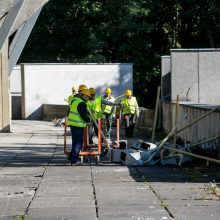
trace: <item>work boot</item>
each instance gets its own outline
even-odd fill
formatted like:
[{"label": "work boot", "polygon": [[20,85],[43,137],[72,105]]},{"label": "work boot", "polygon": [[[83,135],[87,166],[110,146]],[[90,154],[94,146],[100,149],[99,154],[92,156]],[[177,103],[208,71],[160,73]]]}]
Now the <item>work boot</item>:
[{"label": "work boot", "polygon": [[79,161],[75,161],[77,162],[71,162],[71,166],[76,166],[81,164],[81,162]]}]

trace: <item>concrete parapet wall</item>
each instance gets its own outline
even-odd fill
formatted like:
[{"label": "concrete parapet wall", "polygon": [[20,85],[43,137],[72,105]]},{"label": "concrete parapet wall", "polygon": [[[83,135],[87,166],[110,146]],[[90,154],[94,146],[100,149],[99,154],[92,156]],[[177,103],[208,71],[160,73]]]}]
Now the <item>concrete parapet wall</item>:
[{"label": "concrete parapet wall", "polygon": [[58,119],[59,118],[63,118],[68,115],[67,114],[69,109],[68,105],[54,105],[44,104],[43,107],[43,111],[42,116],[43,120],[48,121],[50,121],[56,118]]},{"label": "concrete parapet wall", "polygon": [[[161,75],[162,97],[164,100],[168,100],[175,101],[178,94],[180,101],[195,102],[205,104],[219,105],[220,95],[220,61],[220,51],[219,47],[214,49],[172,49],[170,58],[167,56],[161,56],[161,68],[162,72]],[[169,96],[169,99],[166,97]]]}]

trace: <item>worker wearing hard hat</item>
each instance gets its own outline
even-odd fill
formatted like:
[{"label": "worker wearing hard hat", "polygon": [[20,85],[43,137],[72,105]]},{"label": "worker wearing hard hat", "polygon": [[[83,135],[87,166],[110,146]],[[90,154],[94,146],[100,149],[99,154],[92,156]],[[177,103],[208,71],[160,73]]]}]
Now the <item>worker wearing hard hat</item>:
[{"label": "worker wearing hard hat", "polygon": [[[112,118],[115,113],[115,107],[113,106],[108,105],[104,104],[102,104],[102,116],[106,121],[106,138],[109,139],[110,139],[112,123]],[[103,99],[111,102],[114,102],[115,100],[113,96],[111,96],[112,91],[111,88],[106,88],[105,92],[105,96],[104,94]]]},{"label": "worker wearing hard hat", "polygon": [[78,89],[79,94],[82,90],[84,90],[88,89],[86,85],[82,84],[81,84]]},{"label": "worker wearing hard hat", "polygon": [[71,161],[71,165],[76,165],[80,164],[78,157],[83,144],[84,130],[85,126],[86,128],[86,123],[90,122],[90,119],[88,115],[86,102],[88,101],[91,96],[89,90],[85,89],[80,91],[80,93],[76,94],[73,99],[71,103],[70,110],[68,116],[67,124],[70,126],[72,137],[72,147],[70,159]]},{"label": "worker wearing hard hat", "polygon": [[[112,89],[108,88],[104,91],[107,92],[105,96],[99,96],[95,98],[93,106],[94,115],[96,119],[103,118],[103,111],[107,110],[106,111],[105,113],[107,114],[107,111],[111,116],[112,106],[120,105],[120,103],[116,102],[114,102],[112,98],[106,98],[111,94],[111,90]],[[98,128],[94,127],[96,135],[97,135],[97,129]],[[109,130],[109,125],[108,127],[108,132]],[[107,134],[109,135],[109,133]],[[107,137],[109,138],[109,136]],[[110,94],[107,94],[108,93]],[[111,108],[108,108],[109,107]],[[112,117],[111,118],[112,120]],[[109,124],[109,121],[108,122]]]},{"label": "worker wearing hard hat", "polygon": [[[94,88],[89,88],[90,93],[91,97],[90,98],[87,102],[87,104],[86,102],[87,106],[93,115],[94,113],[93,106],[95,98],[95,96],[96,92]],[[91,121],[88,126],[89,136],[89,144],[93,144],[93,128],[95,127],[94,124],[93,120],[92,119],[90,115]]]},{"label": "worker wearing hard hat", "polygon": [[125,134],[127,138],[131,138],[133,135],[133,133],[135,125],[137,118],[139,115],[139,109],[138,104],[136,98],[132,96],[132,91],[130,90],[126,90],[125,92],[125,96],[126,97],[122,98],[121,103],[122,112],[125,128]]},{"label": "worker wearing hard hat", "polygon": [[69,107],[71,104],[71,102],[74,96],[75,94],[76,96],[77,91],[77,87],[76,86],[72,86],[72,93],[68,98]]}]

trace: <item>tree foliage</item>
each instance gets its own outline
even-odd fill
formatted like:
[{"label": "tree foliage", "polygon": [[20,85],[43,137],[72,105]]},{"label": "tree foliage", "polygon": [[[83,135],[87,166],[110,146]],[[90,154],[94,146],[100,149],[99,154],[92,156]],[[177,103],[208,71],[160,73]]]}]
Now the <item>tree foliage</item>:
[{"label": "tree foliage", "polygon": [[216,0],[137,0],[66,0],[60,1],[54,0],[50,0],[44,8],[33,30],[19,61],[20,62],[97,62],[95,63],[111,62],[134,63],[134,93],[138,98],[140,105],[150,108],[154,107],[157,87],[160,83],[160,56],[169,54],[170,48],[218,47],[220,42],[220,3]]}]

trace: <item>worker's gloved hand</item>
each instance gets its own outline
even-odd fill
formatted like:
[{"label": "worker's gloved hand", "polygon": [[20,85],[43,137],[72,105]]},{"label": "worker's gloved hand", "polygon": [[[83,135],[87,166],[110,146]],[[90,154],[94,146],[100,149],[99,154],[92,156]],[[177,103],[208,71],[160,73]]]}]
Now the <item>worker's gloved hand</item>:
[{"label": "worker's gloved hand", "polygon": [[120,107],[121,109],[122,105],[119,101],[119,103],[117,103],[117,107]]}]

